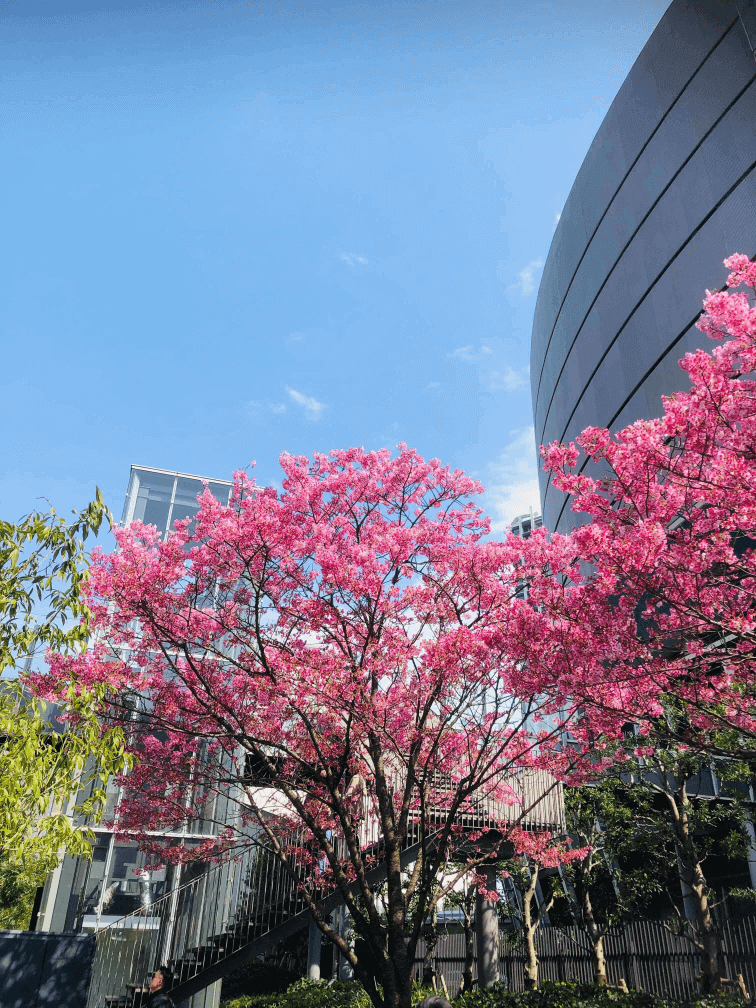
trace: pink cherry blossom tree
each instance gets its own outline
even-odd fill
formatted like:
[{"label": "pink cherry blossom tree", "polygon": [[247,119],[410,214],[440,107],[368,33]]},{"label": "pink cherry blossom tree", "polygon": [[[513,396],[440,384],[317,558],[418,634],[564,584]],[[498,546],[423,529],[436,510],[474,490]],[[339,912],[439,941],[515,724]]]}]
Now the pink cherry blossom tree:
[{"label": "pink cherry blossom tree", "polygon": [[[480,485],[401,445],[397,455],[353,449],[307,458],[282,455],[283,492],[258,487],[243,473],[237,473],[229,507],[204,492],[194,528],[185,520],[162,542],[155,528],[137,523],[117,531],[118,551],[94,558],[86,592],[98,641],[83,657],[51,656],[49,673],[36,682],[37,690],[53,695],[70,681],[111,687],[102,723],[125,723],[134,760],[120,812],[120,828],[163,859],[185,859],[187,850],[157,841],[149,832],[175,830],[206,813],[214,793],[237,805],[219,824],[220,835],[191,856],[235,856],[244,844],[258,843],[279,861],[306,900],[321,932],[340,950],[379,1005],[409,1008],[416,944],[438,901],[477,865],[519,851],[533,829],[562,819],[558,780],[579,772],[579,757],[562,749],[555,704],[530,689],[530,679],[505,650],[506,632],[519,588],[520,541],[487,542],[488,524],[470,498]],[[361,958],[318,905],[327,890],[337,889],[369,954]]]},{"label": "pink cherry blossom tree", "polygon": [[[756,310],[753,293],[724,291],[707,294],[698,328],[722,342],[710,352],[698,349],[679,362],[690,378],[691,390],[664,398],[661,418],[637,422],[612,436],[608,431],[589,427],[570,445],[552,444],[541,450],[555,487],[573,496],[572,509],[591,519],[565,537],[538,532],[526,543],[521,572],[529,589],[530,619],[523,618],[521,639],[514,647],[532,671],[534,689],[554,688],[565,698],[583,697],[591,710],[590,732],[615,732],[628,720],[658,724],[659,717],[682,745],[703,746],[725,755],[751,755],[756,741],[756,387]],[[724,263],[731,269],[728,286],[756,285],[756,264],[737,254]]]},{"label": "pink cherry blossom tree", "polygon": [[[583,714],[570,725],[577,741],[602,746],[632,722],[643,733],[646,746],[635,754],[663,766],[701,752],[752,761],[756,750],[756,308],[752,292],[707,292],[699,328],[721,343],[710,352],[699,350],[680,361],[690,378],[691,390],[664,398],[661,418],[637,422],[613,435],[608,431],[588,427],[572,444],[552,444],[541,451],[555,486],[573,497],[572,508],[591,519],[564,537],[539,530],[525,543],[519,569],[528,599],[521,604],[522,621],[509,620],[507,648],[531,678],[531,690],[561,696],[564,706],[580,702]],[[701,952],[704,991],[718,988],[717,941],[704,878],[693,841],[685,776],[677,768],[661,775],[674,825],[682,878],[697,903],[693,939]],[[726,260],[729,287],[756,286],[756,265],[741,254]]]}]

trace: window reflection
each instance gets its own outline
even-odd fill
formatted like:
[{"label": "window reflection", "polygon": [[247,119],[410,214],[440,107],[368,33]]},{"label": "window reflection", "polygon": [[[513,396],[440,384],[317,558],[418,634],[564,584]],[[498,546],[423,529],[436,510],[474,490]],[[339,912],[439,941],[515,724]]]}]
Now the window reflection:
[{"label": "window reflection", "polygon": [[167,527],[174,482],[173,478],[166,474],[143,471],[132,471],[132,494],[135,498],[133,505],[133,512],[129,520],[139,520],[147,524],[152,524],[163,530]]},{"label": "window reflection", "polygon": [[193,518],[196,514],[198,510],[198,505],[191,506],[186,504],[174,503],[171,515],[171,519],[170,523],[172,528],[177,520],[188,518]]},{"label": "window reflection", "polygon": [[196,506],[197,498],[204,490],[204,484],[199,480],[182,477],[177,477],[176,482],[175,499],[184,502],[191,503]]},{"label": "window reflection", "polygon": [[[205,489],[203,479],[163,470],[154,470],[132,466],[130,482],[121,523],[127,525],[136,520],[153,525],[165,536],[177,520],[195,517],[199,507],[197,498]],[[224,505],[228,503],[232,483],[214,480],[207,483],[211,493]]]}]

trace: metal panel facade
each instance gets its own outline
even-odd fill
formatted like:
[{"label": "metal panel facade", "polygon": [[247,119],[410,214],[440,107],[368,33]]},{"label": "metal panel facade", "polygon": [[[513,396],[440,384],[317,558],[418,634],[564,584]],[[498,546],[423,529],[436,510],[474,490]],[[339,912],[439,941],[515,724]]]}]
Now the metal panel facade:
[{"label": "metal panel facade", "polygon": [[[543,274],[535,313],[531,359],[531,375],[537,443],[569,441],[588,425],[614,428],[661,413],[661,396],[686,387],[686,377],[676,363],[688,350],[712,344],[693,327],[705,289],[722,286],[727,274],[720,261],[733,252],[756,253],[756,65],[742,24],[732,0],[674,0],[624,82],[589,150],[561,216]],[[578,520],[542,473],[543,524],[564,532]]]}]

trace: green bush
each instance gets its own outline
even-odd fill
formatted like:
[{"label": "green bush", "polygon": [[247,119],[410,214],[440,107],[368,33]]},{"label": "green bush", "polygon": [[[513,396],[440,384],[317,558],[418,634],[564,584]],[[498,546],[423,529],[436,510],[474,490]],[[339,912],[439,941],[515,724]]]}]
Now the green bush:
[{"label": "green bush", "polygon": [[[476,990],[461,996],[454,1003],[456,1008],[679,1008],[684,1003],[635,990],[625,993],[617,989],[573,982],[544,981],[536,990],[512,994],[502,983],[485,990]],[[745,1002],[740,998],[729,993],[694,1000],[695,1008],[745,1008]]]},{"label": "green bush", "polygon": [[221,1003],[221,1008],[276,1008],[280,1003],[281,994],[272,994],[243,995],[239,997],[226,1000]]},{"label": "green bush", "polygon": [[[235,1002],[246,995],[276,994],[280,997],[286,989],[299,979],[301,974],[285,969],[272,962],[254,961],[230,974],[223,979],[222,994],[223,1002]],[[260,1002],[261,1006],[267,1002]]]},{"label": "green bush", "polygon": [[301,979],[287,988],[286,992],[275,994],[245,995],[222,1003],[221,1008],[372,1008],[372,1002],[360,983],[340,981],[332,982]]},{"label": "green bush", "polygon": [[[502,983],[486,990],[467,993],[453,1001],[455,1008],[685,1008],[690,1004],[694,1008],[756,1008],[753,1000],[747,1003],[737,996],[726,994],[695,999],[692,1003],[680,1002],[633,990],[628,993],[591,984],[544,981],[537,990],[511,994]],[[221,1008],[372,1008],[369,997],[358,982],[332,982],[302,979],[293,984],[284,993],[248,995],[222,1002]],[[417,1002],[429,992],[414,984],[413,1001]]]}]

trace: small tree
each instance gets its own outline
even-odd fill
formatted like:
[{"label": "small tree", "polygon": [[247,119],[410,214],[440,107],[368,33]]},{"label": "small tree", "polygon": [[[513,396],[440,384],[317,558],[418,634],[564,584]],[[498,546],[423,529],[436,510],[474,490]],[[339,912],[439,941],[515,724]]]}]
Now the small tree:
[{"label": "small tree", "polygon": [[[50,711],[44,701],[29,696],[18,679],[3,679],[0,690],[0,908],[3,927],[28,926],[35,889],[59,860],[61,849],[84,856],[92,855],[87,824],[96,820],[104,804],[103,780],[127,766],[120,730],[102,732],[92,709],[100,688],[93,692],[62,683],[58,697],[62,709]],[[51,509],[48,513],[35,512],[16,523],[0,520],[0,674],[19,668],[26,659],[45,647],[78,651],[86,645],[89,615],[81,595],[86,569],[85,541],[110,516],[98,489],[95,501],[68,523]]]},{"label": "small tree", "polygon": [[[94,560],[86,595],[102,643],[82,657],[56,656],[45,687],[54,696],[58,681],[117,687],[123,700],[102,706],[105,720],[119,724],[136,702],[140,709],[131,748],[136,763],[120,815],[121,826],[169,859],[187,856],[148,837],[146,831],[172,829],[207,812],[207,798],[218,791],[239,804],[215,846],[216,856],[250,842],[250,833],[278,859],[310,907],[317,925],[362,978],[376,1005],[409,1008],[416,945],[436,905],[464,875],[526,837],[511,830],[519,820],[535,825],[561,820],[558,778],[570,772],[571,760],[559,745],[559,728],[532,731],[532,717],[549,709],[547,700],[534,698],[500,642],[520,583],[513,566],[519,546],[483,541],[489,525],[469,498],[480,485],[400,445],[399,455],[351,449],[309,459],[282,456],[283,492],[259,488],[239,472],[229,507],[203,494],[193,535],[182,521],[164,543],[154,528],[136,523],[116,533],[120,551]],[[340,892],[366,955],[359,955],[318,909],[327,888]],[[373,881],[382,869],[386,894],[379,899]]]},{"label": "small tree", "polygon": [[707,993],[720,990],[721,966],[718,930],[713,910],[717,900],[706,876],[705,861],[714,849],[713,832],[722,825],[732,827],[738,822],[739,800],[738,780],[747,780],[752,775],[747,765],[731,762],[724,767],[729,783],[721,793],[721,801],[699,797],[701,773],[709,767],[706,756],[677,748],[667,739],[663,724],[659,736],[639,737],[634,751],[638,764],[633,773],[625,777],[624,786],[628,791],[647,796],[647,819],[657,839],[672,852],[683,897],[671,901],[677,912],[677,929],[688,938],[700,955],[702,992]]},{"label": "small tree", "polygon": [[608,984],[603,940],[611,927],[624,923],[647,912],[655,901],[667,891],[670,872],[675,873],[676,863],[664,810],[654,809],[651,790],[627,771],[627,763],[623,762],[590,785],[565,789],[565,802],[568,829],[575,843],[587,853],[574,861],[563,872],[575,922],[589,941],[594,961],[594,981],[600,985]]},{"label": "small tree", "polygon": [[548,832],[536,835],[519,832],[516,846],[521,856],[504,862],[504,871],[518,890],[522,901],[522,931],[527,957],[525,968],[525,990],[532,990],[538,986],[538,962],[536,932],[547,917],[561,891],[560,886],[554,885],[547,902],[539,904],[537,895],[541,869],[568,865],[586,857],[585,849],[570,849],[568,841],[554,841]]}]

